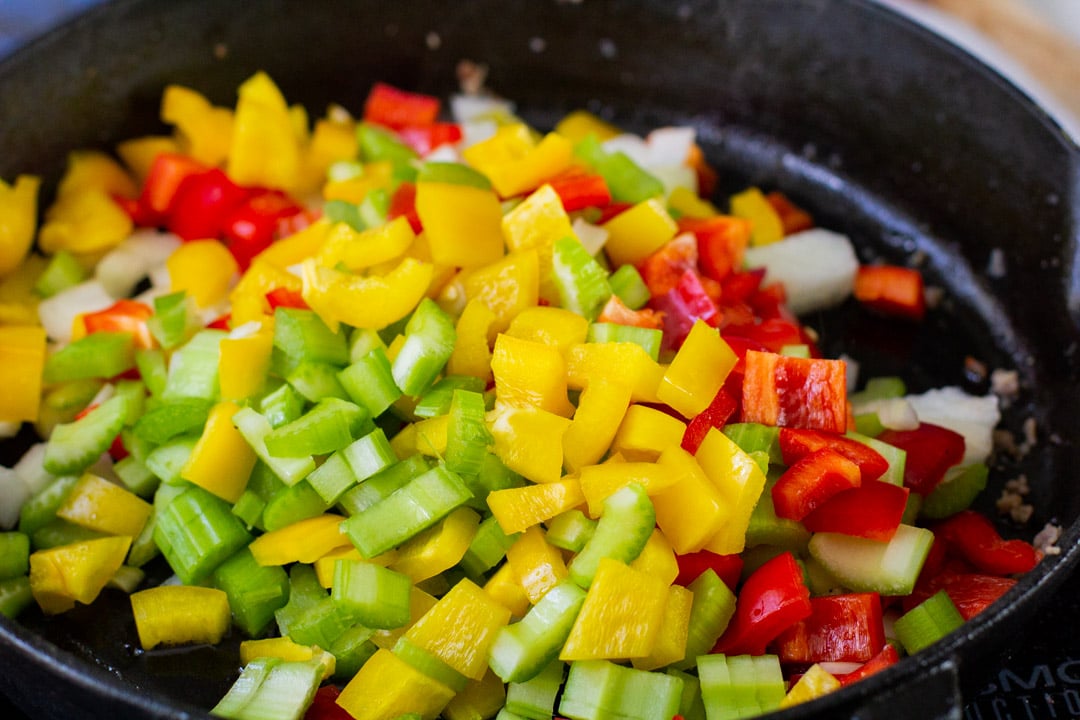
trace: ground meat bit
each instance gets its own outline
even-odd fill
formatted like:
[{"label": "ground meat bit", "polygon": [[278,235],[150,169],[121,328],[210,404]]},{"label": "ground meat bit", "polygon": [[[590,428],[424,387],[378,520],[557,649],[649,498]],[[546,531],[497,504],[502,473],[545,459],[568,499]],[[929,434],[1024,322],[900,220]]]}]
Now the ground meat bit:
[{"label": "ground meat bit", "polygon": [[1024,502],[1024,497],[1030,493],[1030,486],[1025,475],[1021,475],[1016,478],[1007,481],[1000,496],[995,503],[995,507],[1000,514],[1009,516],[1012,521],[1021,524],[1027,523],[1035,510],[1031,504]]},{"label": "ground meat bit", "polygon": [[996,395],[1003,400],[1015,400],[1019,394],[1019,376],[1017,370],[1006,370],[998,368],[992,371],[990,375],[991,391]]},{"label": "ground meat bit", "polygon": [[1024,422],[1022,427],[1023,433],[1023,440],[1019,448],[1022,455],[1026,455],[1037,444],[1037,420],[1033,417],[1028,417]]},{"label": "ground meat bit", "polygon": [[1061,527],[1052,523],[1048,523],[1035,536],[1032,541],[1032,545],[1045,555],[1056,555],[1060,554],[1061,550],[1057,543],[1061,535]]}]

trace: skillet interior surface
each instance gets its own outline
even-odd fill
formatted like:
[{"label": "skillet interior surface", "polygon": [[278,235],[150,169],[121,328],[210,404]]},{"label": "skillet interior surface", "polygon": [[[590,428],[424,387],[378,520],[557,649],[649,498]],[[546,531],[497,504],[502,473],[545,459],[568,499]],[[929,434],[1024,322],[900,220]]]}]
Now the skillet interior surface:
[{"label": "skillet interior surface", "polygon": [[[582,2],[479,0],[449,6],[439,2],[253,1],[121,0],[96,9],[47,36],[0,66],[0,178],[38,171],[54,187],[67,151],[164,129],[156,120],[160,91],[170,81],[199,89],[218,104],[233,105],[237,85],[259,69],[269,72],[288,98],[317,115],[332,101],[358,114],[371,83],[380,80],[442,97],[457,89],[457,61],[469,59],[489,66],[488,87],[514,101],[523,117],[545,130],[569,110],[583,107],[636,132],[667,124],[692,124],[721,178],[720,198],[751,183],[782,190],[813,212],[818,224],[850,234],[863,258],[906,262],[917,253],[929,283],[946,289],[945,300],[921,326],[886,326],[851,304],[806,318],[833,357],[841,351],[861,359],[865,374],[902,374],[914,391],[950,384],[985,393],[985,383],[964,373],[965,357],[1019,371],[1023,392],[1005,414],[1005,425],[1018,433],[1026,418],[1035,417],[1040,440],[1036,453],[995,470],[982,502],[988,513],[1004,481],[1022,471],[1031,479],[1036,515],[1027,529],[1001,528],[1028,537],[1050,519],[1066,526],[1062,555],[1046,560],[996,607],[938,646],[863,683],[791,715],[837,716],[867,704],[860,717],[881,717],[882,698],[930,679],[944,662],[946,691],[953,687],[955,662],[961,689],[989,648],[1046,599],[1074,562],[1080,494],[1072,491],[1069,470],[1080,466],[1076,443],[1080,278],[1075,264],[1080,208],[1077,148],[1050,119],[1003,79],[937,37],[868,1],[780,0],[649,2]],[[1,679],[5,690],[38,716],[186,717],[213,705],[237,674],[236,638],[220,647],[140,654],[125,597],[109,593],[93,606],[49,620],[29,610],[22,627],[0,624],[0,647],[16,661]],[[1001,253],[1006,273],[985,272]],[[10,465],[19,450],[10,445],[4,460]]]}]

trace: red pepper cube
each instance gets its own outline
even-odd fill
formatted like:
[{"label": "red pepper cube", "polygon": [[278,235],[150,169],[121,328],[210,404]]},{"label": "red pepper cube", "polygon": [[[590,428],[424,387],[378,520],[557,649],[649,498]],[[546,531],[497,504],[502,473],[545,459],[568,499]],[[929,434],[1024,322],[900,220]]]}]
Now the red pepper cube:
[{"label": "red pepper cube", "polygon": [[914,320],[920,320],[925,316],[926,305],[922,275],[915,269],[892,265],[865,265],[859,267],[854,282],[853,293],[855,298],[864,305],[882,314]]},{"label": "red pepper cube", "polygon": [[222,170],[216,168],[189,175],[179,185],[167,211],[167,227],[183,240],[216,239],[221,235],[223,224],[230,213],[247,199],[250,191],[234,183]]},{"label": "red pepper cube", "polygon": [[943,521],[933,528],[936,539],[944,541],[947,545],[947,551],[958,555],[983,573],[1002,576],[1028,572],[1041,560],[1038,551],[1030,544],[1021,540],[1004,540],[989,519],[973,510],[964,510]]},{"label": "red pepper cube", "polygon": [[763,655],[769,644],[788,628],[811,615],[810,593],[804,582],[802,571],[791,552],[784,552],[765,563],[748,577],[739,592],[735,612],[730,623],[711,652],[732,655],[748,654]]},{"label": "red pepper cube", "polygon": [[886,646],[880,596],[876,593],[850,593],[840,595],[810,598],[811,615],[784,631],[773,644],[773,648],[783,664],[810,664],[822,662],[868,662]]},{"label": "red pepper cube", "polygon": [[681,448],[692,454],[696,453],[707,432],[712,428],[721,429],[735,413],[738,409],[738,400],[726,386],[722,386],[718,391],[706,409],[699,413],[688,423],[681,442]]},{"label": "red pepper cube", "polygon": [[177,153],[161,153],[154,159],[142,188],[138,201],[139,211],[138,224],[155,225],[164,223],[179,188],[187,177],[207,172],[210,168],[188,156]]},{"label": "red pepper cube", "polygon": [[605,179],[599,174],[586,172],[578,168],[572,168],[547,181],[559,197],[564,209],[567,213],[591,207],[604,208],[611,204],[611,194]]},{"label": "red pepper cube", "polygon": [[692,235],[684,233],[676,236],[637,264],[637,268],[651,295],[660,296],[678,287],[685,272],[696,270],[698,260],[697,243]]},{"label": "red pepper cube", "polygon": [[736,590],[744,565],[744,560],[740,554],[721,555],[707,550],[702,550],[675,556],[679,571],[674,583],[683,586],[688,586],[698,578],[705,570],[712,569],[717,575],[732,591]]},{"label": "red pepper cube", "polygon": [[846,364],[840,360],[789,357],[773,353],[748,350],[745,356],[745,369],[742,400],[742,421],[778,426],[814,429],[837,433],[845,432],[847,423]]},{"label": "red pepper cube", "polygon": [[905,510],[909,493],[909,489],[879,481],[865,481],[858,487],[841,491],[830,498],[802,519],[803,525],[811,532],[833,532],[885,542],[891,540],[900,524]]},{"label": "red pepper cube", "polygon": [[364,105],[363,120],[382,125],[396,130],[408,126],[425,126],[434,124],[440,111],[440,100],[435,97],[403,90],[384,83],[375,83]]},{"label": "red pepper cube", "polygon": [[843,455],[859,466],[862,481],[876,480],[889,469],[889,462],[879,453],[868,445],[840,434],[793,428],[781,428],[779,435],[779,443],[784,463],[789,466],[811,452],[827,446]]},{"label": "red pepper cube", "polygon": [[677,349],[686,338],[694,324],[699,319],[715,327],[720,317],[718,308],[701,283],[701,279],[695,270],[687,270],[681,275],[677,284],[673,289],[661,295],[654,295],[650,302],[651,308],[662,314],[664,321],[664,349]]},{"label": "red pepper cube", "polygon": [[858,669],[850,673],[836,675],[837,679],[845,686],[865,678],[898,662],[900,657],[895,645],[886,644],[878,654],[865,663]]},{"label": "red pepper cube", "polygon": [[838,493],[861,486],[861,478],[858,466],[839,453],[829,448],[822,448],[805,456],[785,470],[771,490],[777,516],[786,519],[801,520]]},{"label": "red pepper cube", "polygon": [[688,232],[694,235],[697,245],[699,268],[703,275],[717,281],[724,281],[742,266],[743,258],[750,239],[750,222],[742,218],[724,215],[704,218],[683,217],[677,221],[680,232]]},{"label": "red pepper cube", "polygon": [[945,572],[929,582],[926,589],[930,596],[942,589],[947,593],[966,622],[984,610],[1018,583],[1016,579],[976,573],[959,573]]},{"label": "red pepper cube", "polygon": [[912,430],[886,430],[877,436],[878,440],[902,449],[907,453],[904,474],[904,484],[914,492],[926,496],[940,483],[948,469],[962,461],[965,451],[965,442],[963,436],[947,428],[924,422]]}]

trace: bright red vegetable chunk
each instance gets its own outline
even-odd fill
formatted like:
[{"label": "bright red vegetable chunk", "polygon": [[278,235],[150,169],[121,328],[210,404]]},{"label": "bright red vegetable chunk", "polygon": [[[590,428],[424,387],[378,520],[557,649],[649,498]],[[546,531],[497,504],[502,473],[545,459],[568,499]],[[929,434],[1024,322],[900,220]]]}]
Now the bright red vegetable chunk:
[{"label": "bright red vegetable chunk", "polygon": [[1021,540],[1004,540],[989,519],[973,510],[964,510],[941,522],[933,528],[936,538],[946,543],[948,551],[958,555],[980,571],[993,575],[1009,575],[1028,572],[1040,561],[1039,553],[1031,544]]},{"label": "bright red vegetable chunk", "polygon": [[304,720],[352,720],[352,716],[336,702],[340,692],[335,685],[324,685],[317,690],[312,702],[304,716]]},{"label": "bright red vegetable chunk", "polygon": [[160,153],[154,160],[144,183],[138,200],[136,214],[132,216],[137,225],[145,226],[162,225],[167,217],[179,188],[186,178],[209,171],[208,167],[186,155],[175,153]]},{"label": "bright red vegetable chunk", "polygon": [[204,172],[188,175],[179,185],[167,211],[166,223],[168,228],[184,240],[217,238],[228,215],[246,200],[250,191],[236,184],[221,169],[215,168]]},{"label": "bright red vegetable chunk", "polygon": [[606,182],[601,175],[594,173],[588,173],[576,168],[567,171],[547,181],[559,197],[564,209],[568,213],[590,207],[606,207],[611,201],[611,194]]},{"label": "bright red vegetable chunk", "polygon": [[749,243],[750,225],[746,219],[721,215],[708,218],[692,218],[686,217],[678,219],[678,228],[681,233],[692,233],[696,241],[698,256],[698,265],[702,274],[717,281],[723,281],[741,266],[746,249]]},{"label": "bright red vegetable chunk", "polygon": [[810,598],[811,615],[783,632],[774,643],[773,648],[782,663],[807,664],[822,662],[867,662],[880,652],[885,644],[881,601],[877,593],[852,593],[848,594]]},{"label": "bright red vegetable chunk", "polygon": [[865,663],[858,669],[850,673],[837,675],[837,679],[845,686],[865,678],[898,662],[900,658],[899,653],[894,645],[886,644],[878,654]]},{"label": "bright red vegetable chunk", "polygon": [[145,303],[127,299],[120,299],[107,308],[98,311],[86,313],[81,316],[84,328],[88,334],[98,332],[125,332],[133,335],[137,348],[153,348],[156,343],[149,329],[147,321],[153,314],[153,309]]},{"label": "bright red vegetable chunk", "polygon": [[402,182],[397,188],[392,196],[388,212],[388,220],[392,220],[398,217],[406,217],[414,233],[420,233],[422,229],[422,223],[416,210],[415,204],[416,194],[416,184],[408,182]]},{"label": "bright red vegetable chunk", "polygon": [[801,520],[839,493],[861,486],[861,478],[858,466],[838,452],[826,447],[805,455],[784,471],[772,489],[772,497],[777,517]]},{"label": "bright red vegetable chunk", "polygon": [[889,463],[882,455],[868,445],[843,435],[812,430],[789,428],[781,428],[779,435],[779,443],[784,463],[789,466],[811,452],[827,447],[839,453],[858,465],[863,481],[875,480],[882,476],[889,468]]},{"label": "bright red vegetable chunk", "polygon": [[965,451],[965,442],[963,436],[947,428],[924,422],[912,430],[886,430],[879,435],[877,439],[906,451],[907,455],[903,483],[913,491],[925,496],[931,492],[942,480],[947,470],[961,461]]},{"label": "bright red vegetable chunk", "polygon": [[802,519],[803,525],[812,532],[833,532],[886,542],[893,537],[902,519],[909,493],[906,488],[879,481],[864,481],[859,487],[845,490],[834,495]]},{"label": "bright red vegetable chunk", "polygon": [[768,645],[789,627],[811,615],[810,593],[804,582],[802,571],[791,552],[784,552],[762,565],[747,578],[739,592],[734,615],[728,627],[711,652],[731,655],[748,654],[759,655],[764,654]]},{"label": "bright red vegetable chunk", "polygon": [[365,103],[363,114],[364,120],[382,125],[396,130],[409,126],[425,126],[434,124],[440,111],[440,100],[435,97],[403,90],[384,83],[375,83]]},{"label": "bright red vegetable chunk", "polygon": [[426,126],[413,126],[403,127],[398,130],[398,136],[415,151],[422,156],[445,144],[455,144],[463,138],[461,127],[455,123],[436,122]]},{"label": "bright red vegetable chunk", "polygon": [[920,320],[924,317],[926,309],[923,278],[918,271],[910,268],[892,265],[864,265],[859,268],[855,278],[853,291],[854,297],[864,305],[882,314],[914,320]]},{"label": "bright red vegetable chunk", "polygon": [[682,448],[692,454],[696,453],[707,432],[712,428],[721,429],[738,410],[738,400],[726,386],[722,386],[708,406],[688,423],[681,442]]},{"label": "bright red vegetable chunk", "polygon": [[744,562],[740,554],[720,555],[707,550],[702,550],[681,555],[676,555],[679,573],[674,582],[679,585],[688,586],[702,574],[706,569],[712,569],[717,575],[730,589],[735,590],[742,573]]},{"label": "bright red vegetable chunk", "polygon": [[782,192],[773,191],[766,194],[766,199],[779,216],[783,227],[784,236],[810,229],[814,224],[812,216],[801,208],[792,203]]},{"label": "bright red vegetable chunk", "polygon": [[745,356],[745,373],[743,385],[742,410],[742,421],[785,427],[807,428],[839,433],[845,432],[847,425],[846,367],[844,361],[783,356],[773,353],[748,350]]},{"label": "bright red vegetable chunk", "polygon": [[651,309],[664,314],[664,348],[676,348],[680,346],[694,324],[699,319],[714,326],[719,317],[719,311],[716,305],[703,286],[700,278],[695,270],[686,270],[680,277],[674,288],[661,295],[654,295],[650,301]]},{"label": "bright red vegetable chunk", "polygon": [[[695,270],[698,262],[697,244],[692,235],[682,234],[669,241],[638,264],[637,268],[651,295],[660,296],[678,287],[685,273]],[[701,278],[697,277],[699,284]]]}]

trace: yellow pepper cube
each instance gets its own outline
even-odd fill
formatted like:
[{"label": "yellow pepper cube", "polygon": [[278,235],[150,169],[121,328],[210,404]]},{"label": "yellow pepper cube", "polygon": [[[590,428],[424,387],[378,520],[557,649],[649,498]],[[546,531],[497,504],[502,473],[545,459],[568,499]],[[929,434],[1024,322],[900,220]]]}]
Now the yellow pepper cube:
[{"label": "yellow pepper cube", "polygon": [[91,473],[86,473],[77,481],[56,512],[57,517],[86,528],[110,535],[138,536],[152,513],[152,505],[123,487]]},{"label": "yellow pepper cube", "polygon": [[418,182],[416,192],[416,209],[429,243],[433,262],[438,265],[468,267],[480,266],[496,261],[504,255],[505,247],[502,231],[502,210],[497,196],[492,191],[468,185],[438,182]]},{"label": "yellow pepper cube", "polygon": [[613,660],[646,657],[652,652],[663,622],[669,587],[659,579],[610,558],[600,560],[596,575],[559,657],[564,661],[607,659]]},{"label": "yellow pepper cube", "polygon": [[225,300],[238,270],[238,265],[232,254],[222,242],[212,239],[203,239],[183,243],[165,260],[173,292],[182,291],[191,296],[199,308],[207,308],[218,304]]},{"label": "yellow pepper cube", "polygon": [[629,264],[635,265],[646,258],[676,236],[678,229],[677,223],[668,213],[661,200],[654,198],[642,202],[617,215],[602,226],[609,234],[605,247],[608,257],[614,266]]},{"label": "yellow pepper cube", "polygon": [[[293,234],[276,241],[256,256],[248,271],[249,275],[256,264],[267,263],[284,272],[289,268],[318,253],[327,240],[332,225],[329,220],[322,218]],[[285,273],[293,277],[296,290],[300,289],[300,280],[290,273]],[[280,276],[276,276],[275,281],[283,280]],[[269,287],[267,291],[281,284]]]},{"label": "yellow pepper cube", "polygon": [[29,576],[32,595],[45,614],[55,614],[74,608],[75,602],[90,604],[122,565],[133,540],[128,536],[109,536],[33,552],[29,559]]},{"label": "yellow pepper cube", "polygon": [[389,161],[377,161],[364,164],[362,174],[344,179],[336,180],[331,179],[326,181],[322,188],[322,193],[324,200],[342,200],[355,204],[361,203],[368,194],[375,190],[381,190],[392,191],[396,183],[394,176],[394,164]]},{"label": "yellow pepper cube", "polygon": [[407,576],[415,583],[431,578],[457,564],[466,553],[477,531],[480,521],[479,515],[473,510],[467,507],[459,507],[440,522],[407,541],[398,548],[398,556],[389,567]]},{"label": "yellow pepper cube", "polygon": [[333,549],[318,559],[313,564],[317,578],[321,586],[325,588],[332,588],[336,562],[340,559],[358,562],[366,562],[386,567],[397,559],[397,550],[393,549],[369,559],[364,557],[354,546],[350,545]]},{"label": "yellow pepper cube", "polygon": [[323,667],[323,680],[329,679],[333,674],[336,668],[336,660],[335,656],[315,645],[306,646],[297,644],[287,637],[276,637],[242,641],[240,645],[240,665],[245,666],[253,660],[262,657],[278,658],[287,662],[306,662],[314,660],[318,661]]},{"label": "yellow pepper cube", "polygon": [[491,333],[504,332],[516,316],[524,310],[537,305],[539,294],[539,261],[535,250],[511,254],[497,261],[468,272],[462,280],[468,300],[480,300],[495,314],[495,320],[491,325]]},{"label": "yellow pepper cube", "polygon": [[634,402],[654,403],[658,401],[656,393],[665,369],[650,356],[639,344],[630,342],[605,342],[601,343],[585,343],[570,347],[567,353],[567,384],[572,389],[584,389],[593,378],[602,378],[627,385],[631,390],[631,397]]},{"label": "yellow pepper cube", "polygon": [[40,177],[20,174],[11,186],[0,179],[0,217],[5,218],[0,225],[0,276],[7,275],[20,266],[31,248],[37,223],[37,198],[40,185]]},{"label": "yellow pepper cube", "polygon": [[37,421],[41,403],[42,377],[46,356],[46,334],[44,328],[33,326],[0,326],[0,365],[4,370],[8,385],[0,400],[0,421],[8,422]]},{"label": "yellow pepper cube", "polygon": [[179,645],[197,643],[217,644],[232,625],[228,597],[225,592],[215,588],[178,585],[164,585],[136,592],[129,597],[141,646],[146,651],[160,645]]},{"label": "yellow pepper cube", "polygon": [[69,154],[64,176],[57,189],[58,196],[62,197],[87,191],[99,191],[111,196],[115,195],[130,198],[137,197],[139,190],[130,176],[118,162],[103,152],[92,150],[78,150]]},{"label": "yellow pepper cube", "polygon": [[356,230],[346,223],[339,222],[332,225],[322,246],[315,258],[321,264],[328,267],[334,267],[340,264],[349,270],[357,271],[399,258],[406,252],[415,240],[415,235],[406,217],[398,217],[386,224],[360,231]]},{"label": "yellow pepper cube", "polygon": [[374,644],[380,648],[391,650],[396,644],[399,639],[429,611],[434,607],[438,599],[420,588],[413,586],[410,593],[410,620],[405,626],[398,628],[377,630],[371,639]]},{"label": "yellow pepper cube", "polygon": [[508,534],[517,533],[554,517],[583,503],[584,499],[579,481],[573,477],[558,481],[493,491],[486,496],[488,505],[503,531]]},{"label": "yellow pepper cube", "polygon": [[675,478],[675,484],[652,497],[657,519],[657,524],[671,543],[676,553],[683,554],[700,550],[720,529],[730,516],[730,507],[694,457],[677,445],[671,445],[660,454],[658,464]]},{"label": "yellow pepper cube", "polygon": [[630,405],[611,445],[612,452],[619,453],[629,460],[656,460],[664,450],[673,445],[680,446],[686,429],[686,424],[678,419],[660,410],[642,405]]},{"label": "yellow pepper cube", "polygon": [[415,714],[426,720],[434,720],[455,694],[452,689],[414,668],[389,650],[380,648],[361,668],[342,690],[336,702],[356,720],[394,720],[404,715]]},{"label": "yellow pepper cube", "polygon": [[557,415],[568,416],[574,411],[567,397],[566,362],[558,349],[544,344],[500,334],[496,339],[493,351],[491,366],[494,378],[496,395],[499,402],[516,407],[533,406]]},{"label": "yellow pepper cube", "polygon": [[489,648],[499,630],[509,622],[510,612],[478,586],[467,579],[462,579],[448,592],[411,628],[405,633],[405,637],[419,647],[431,653],[466,677],[476,680],[482,678],[488,666],[487,659]]},{"label": "yellow pepper cube", "polygon": [[632,659],[632,666],[641,670],[655,670],[682,660],[686,653],[690,617],[694,597],[691,591],[681,586],[673,585],[668,588],[668,596],[661,624],[661,628],[652,651],[645,657]]},{"label": "yellow pepper cube", "polygon": [[708,407],[738,360],[738,356],[720,335],[719,331],[701,320],[697,320],[665,372],[657,390],[657,398],[671,407],[690,420]]},{"label": "yellow pepper cube", "polygon": [[227,166],[228,175],[239,184],[291,190],[301,177],[301,135],[297,130],[294,117],[280,91],[266,73],[258,72],[239,86],[239,95],[234,117],[232,140]]},{"label": "yellow pepper cube", "polygon": [[813,700],[843,687],[838,679],[815,662],[790,689],[787,694],[780,703],[779,708],[785,708]]},{"label": "yellow pepper cube", "polygon": [[260,394],[263,390],[270,371],[273,343],[272,321],[263,321],[237,326],[219,345],[220,356],[218,369],[220,393],[222,397],[228,400],[243,400]]},{"label": "yellow pepper cube", "polygon": [[480,680],[470,680],[464,689],[456,695],[445,708],[442,714],[446,720],[478,720],[495,717],[505,704],[506,696],[506,688],[501,679],[489,669]]},{"label": "yellow pepper cube", "polygon": [[122,161],[140,185],[144,182],[156,157],[161,154],[166,153],[176,154],[182,152],[179,144],[175,138],[170,136],[151,136],[138,137],[123,141],[117,144],[116,151]]},{"label": "yellow pepper cube", "polygon": [[551,185],[545,184],[533,192],[502,218],[502,228],[508,249],[512,252],[530,249],[549,248],[558,240],[574,234],[570,219],[563,206],[560,198]]},{"label": "yellow pepper cube", "polygon": [[538,144],[534,142],[532,131],[523,123],[513,123],[499,128],[493,136],[466,149],[462,154],[465,160],[489,178],[500,197],[507,198],[533,190],[549,179],[554,177],[569,167],[573,162],[573,145],[568,139],[556,133],[550,133],[542,138]]},{"label": "yellow pepper cube", "polygon": [[519,618],[526,614],[530,606],[529,598],[513,571],[509,563],[504,563],[493,573],[484,586],[484,590],[493,598],[511,612],[512,617]]},{"label": "yellow pepper cube", "polygon": [[384,275],[359,276],[319,265],[311,258],[302,264],[303,298],[331,330],[336,331],[341,322],[355,327],[379,330],[403,318],[411,312],[426,294],[434,270],[433,265],[405,257],[393,270]]},{"label": "yellow pepper cube", "polygon": [[630,564],[631,568],[647,573],[659,579],[669,585],[674,582],[679,573],[679,569],[675,553],[670,542],[661,530],[655,529],[641,552]]},{"label": "yellow pepper cube", "polygon": [[507,561],[514,575],[522,587],[531,604],[535,604],[553,587],[568,577],[568,571],[560,550],[547,542],[545,533],[537,524],[524,531],[507,551]]},{"label": "yellow pepper cube", "polygon": [[347,535],[341,531],[342,516],[332,514],[325,514],[298,521],[292,524],[259,536],[248,547],[258,564],[266,566],[288,564],[294,562],[312,563],[335,549],[347,546],[350,542]]},{"label": "yellow pepper cube", "polygon": [[447,374],[466,375],[480,378],[486,383],[492,380],[491,362],[492,353],[488,338],[492,327],[496,320],[496,315],[484,302],[478,299],[468,301],[456,324],[456,334],[454,348],[447,365]]},{"label": "yellow pepper cube", "polygon": [[570,348],[576,345],[585,343],[588,333],[589,323],[584,317],[572,311],[552,306],[536,306],[521,311],[510,324],[505,334],[513,337],[545,344],[556,348],[565,356]]},{"label": "yellow pepper cube", "polygon": [[716,216],[720,214],[719,210],[709,201],[700,197],[695,191],[683,186],[679,186],[672,190],[668,197],[668,207],[677,212],[680,217],[686,217],[702,219]]},{"label": "yellow pepper cube", "polygon": [[630,405],[631,392],[628,386],[618,382],[610,382],[603,378],[596,378],[582,391],[571,424],[563,437],[564,464],[572,472],[579,472],[583,467],[599,462],[608,450]]},{"label": "yellow pepper cube", "polygon": [[405,426],[394,438],[390,440],[390,445],[399,459],[404,459],[417,453],[432,457],[441,457],[445,455],[447,444],[447,434],[449,426],[449,415],[441,415],[418,421]]},{"label": "yellow pepper cube", "polygon": [[563,463],[562,438],[571,423],[569,419],[532,406],[518,407],[497,403],[495,407],[487,416],[487,425],[493,437],[494,452],[507,467],[530,480],[538,483],[555,482],[561,478]]},{"label": "yellow pepper cube", "polygon": [[784,237],[784,230],[782,221],[778,213],[761,191],[755,187],[751,187],[730,198],[730,206],[732,214],[750,221],[751,227],[750,244],[754,246],[764,245],[779,241]]},{"label": "yellow pepper cube", "polygon": [[[256,257],[228,296],[231,307],[231,323],[235,328],[250,322],[263,322],[265,318],[272,317],[272,311],[266,298],[266,294],[275,289],[279,288],[298,293],[302,291],[302,280],[275,262],[263,257],[269,250]],[[276,248],[279,243],[271,246],[270,250]]]},{"label": "yellow pepper cube", "polygon": [[704,547],[719,554],[732,554],[741,552],[745,547],[745,535],[748,528],[751,514],[765,486],[765,476],[760,467],[752,458],[720,431],[714,428],[708,431],[695,456],[702,469],[717,488],[730,512],[729,518]]},{"label": "yellow pepper cube", "polygon": [[335,162],[355,159],[358,155],[358,142],[356,136],[355,122],[350,118],[339,119],[336,115],[333,119],[324,118],[317,121],[312,132],[310,141],[302,156],[303,174],[303,181],[300,185],[300,195],[318,192],[319,188],[326,181],[328,168]]},{"label": "yellow pepper cube", "polygon": [[595,519],[602,513],[604,500],[618,490],[632,483],[637,483],[643,486],[647,494],[651,496],[671,486],[675,480],[663,467],[653,462],[620,462],[586,466],[580,470],[580,482],[582,491],[588,506],[588,514]]},{"label": "yellow pepper cube", "polygon": [[585,110],[575,110],[564,117],[555,125],[555,131],[573,142],[577,142],[584,139],[590,134],[595,135],[598,141],[602,142],[621,134],[621,129]]},{"label": "yellow pepper cube", "polygon": [[104,190],[89,188],[60,197],[45,214],[45,221],[38,233],[38,245],[45,254],[52,254],[62,249],[77,255],[97,253],[113,248],[129,236],[134,228],[131,218]]},{"label": "yellow pepper cube", "polygon": [[232,417],[240,408],[233,403],[227,401],[216,404],[211,410],[201,436],[196,443],[188,460],[181,471],[181,477],[205,489],[230,503],[235,503],[244,491],[249,477],[257,459],[255,452],[232,423]]},{"label": "yellow pepper cube", "polygon": [[232,140],[233,122],[233,112],[227,108],[213,106],[203,95],[191,89],[178,85],[167,85],[163,94],[160,115],[164,122],[176,126],[185,153],[209,166],[217,166],[223,163],[228,156]]}]

